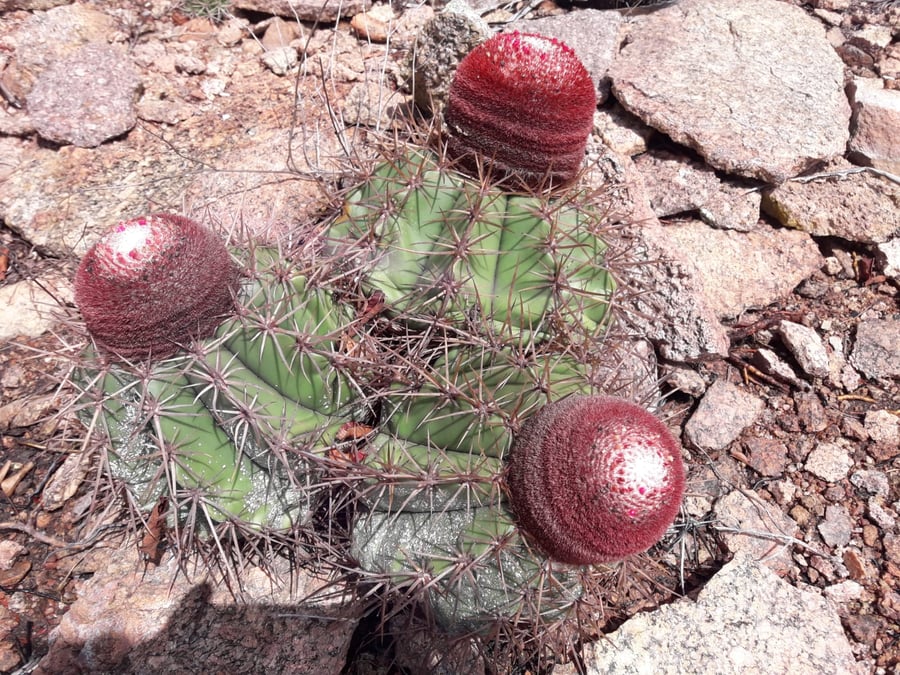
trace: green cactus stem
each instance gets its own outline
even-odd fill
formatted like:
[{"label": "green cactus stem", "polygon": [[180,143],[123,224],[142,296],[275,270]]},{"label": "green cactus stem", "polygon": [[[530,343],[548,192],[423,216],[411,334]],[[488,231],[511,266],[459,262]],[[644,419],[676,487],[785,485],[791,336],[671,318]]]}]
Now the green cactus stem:
[{"label": "green cactus stem", "polygon": [[352,553],[366,573],[387,576],[398,588],[423,583],[427,590],[422,597],[443,628],[452,633],[486,630],[497,621],[515,615],[535,621],[542,616],[562,614],[581,594],[578,572],[550,562],[523,539],[512,519],[501,487],[505,462],[514,434],[522,422],[554,397],[592,390],[590,369],[569,356],[469,346],[448,352],[433,363],[420,386],[394,392],[387,400],[388,417],[371,443],[365,466],[379,478],[366,481],[361,490],[366,510],[353,527]]},{"label": "green cactus stem", "polygon": [[[307,484],[314,469],[314,458],[328,447],[342,424],[353,417],[353,404],[358,394],[343,367],[350,360],[340,352],[340,337],[353,318],[347,309],[335,304],[329,292],[311,286],[306,276],[270,251],[257,250],[238,298],[237,316],[222,323],[211,338],[195,342],[180,354],[156,363],[132,364],[90,361],[82,367],[81,379],[89,388],[99,385],[99,414],[112,446],[108,454],[111,471],[129,486],[139,504],[150,505],[161,495],[172,497],[173,504],[201,503],[212,521],[233,520],[255,527],[282,529],[307,519],[314,498]],[[84,416],[97,414],[87,408]]]},{"label": "green cactus stem", "polygon": [[382,292],[389,310],[422,319],[440,317],[461,326],[474,317],[486,323],[497,335],[567,338],[577,341],[594,338],[609,324],[615,281],[605,265],[606,245],[601,238],[604,221],[600,210],[592,207],[587,196],[573,193],[563,199],[512,193],[477,182],[441,165],[435,155],[426,150],[410,150],[376,168],[369,179],[348,195],[342,215],[332,224],[328,235],[332,249],[341,252],[363,272],[365,288]]}]

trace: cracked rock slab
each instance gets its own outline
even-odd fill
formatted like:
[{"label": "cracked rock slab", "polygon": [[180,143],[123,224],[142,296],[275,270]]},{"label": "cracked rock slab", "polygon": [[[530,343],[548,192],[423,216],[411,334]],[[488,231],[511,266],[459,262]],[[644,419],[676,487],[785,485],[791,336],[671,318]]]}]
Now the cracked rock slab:
[{"label": "cracked rock slab", "polygon": [[181,568],[173,557],[156,566],[141,563],[135,542],[128,542],[119,550],[111,550],[99,571],[78,587],[78,597],[51,636],[49,650],[35,672],[42,675],[89,672],[125,672],[138,674],[195,672],[200,663],[204,672],[259,672],[340,674],[360,611],[337,603],[313,603],[302,599],[320,583],[304,576],[294,580],[285,569],[281,578],[250,565],[242,570],[242,584],[236,598],[223,583],[217,582],[199,560],[188,562]]},{"label": "cracked rock slab", "polygon": [[[719,571],[700,593],[696,601],[685,599],[651,613],[635,616],[617,630],[585,648],[586,672],[590,675],[674,674],[717,675],[721,673],[790,673],[794,675],[817,675],[828,671],[862,675],[835,610],[819,593],[796,589],[747,556],[738,556]],[[555,675],[571,672],[557,667]]]},{"label": "cracked rock slab", "polygon": [[27,98],[27,109],[35,128],[42,138],[60,144],[70,144],[85,148],[93,148],[130,130],[137,123],[135,104],[141,89],[140,76],[123,49],[114,46],[99,44],[88,44],[55,63],[38,76]]},{"label": "cracked rock slab", "polygon": [[843,154],[849,135],[850,107],[844,92],[844,66],[827,39],[823,26],[799,8],[776,0],[684,0],[638,19],[612,67],[613,92],[624,107],[676,141],[694,149],[715,168],[777,184],[805,170],[817,162]]},{"label": "cracked rock slab", "polygon": [[850,241],[864,243],[883,243],[900,233],[900,184],[874,172],[854,170],[843,172],[839,170],[819,179],[807,181],[789,181],[764,194],[762,204],[763,210],[784,225],[817,236],[835,236]]},{"label": "cracked rock slab", "polygon": [[777,230],[761,223],[751,233],[714,229],[698,221],[687,222],[666,226],[661,234],[669,240],[668,247],[692,263],[694,276],[701,286],[706,300],[719,317],[725,319],[736,317],[749,308],[765,306],[786,296],[799,284],[825,263],[817,245],[808,234],[789,230]]},{"label": "cracked rock slab", "polygon": [[645,154],[635,158],[635,163],[644,176],[652,207],[659,218],[695,210],[707,224],[724,229],[747,231],[754,229],[759,219],[761,196],[748,181],[725,181],[719,178],[712,169],[700,162],[666,152],[659,151]]}]

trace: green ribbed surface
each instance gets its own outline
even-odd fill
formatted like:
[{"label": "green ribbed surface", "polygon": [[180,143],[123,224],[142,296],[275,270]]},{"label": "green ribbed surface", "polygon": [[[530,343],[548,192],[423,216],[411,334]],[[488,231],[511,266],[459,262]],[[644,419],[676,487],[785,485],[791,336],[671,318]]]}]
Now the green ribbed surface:
[{"label": "green ribbed surface", "polygon": [[[213,521],[236,519],[255,526],[283,529],[306,519],[311,504],[303,483],[310,467],[292,449],[323,452],[347,418],[354,396],[347,379],[332,364],[350,315],[333,302],[329,293],[308,287],[305,276],[265,269],[243,287],[238,316],[224,322],[213,337],[197,344],[191,351],[155,364],[146,371],[113,363],[100,372],[102,422],[111,441],[110,468],[127,483],[140,503],[150,504],[160,495],[174,496],[172,503],[198,502]],[[258,250],[256,263],[264,266],[276,263],[270,253]]]},{"label": "green ribbed surface", "polygon": [[434,155],[417,149],[377,168],[372,177],[347,196],[343,213],[328,231],[332,246],[360,268],[366,287],[383,292],[390,310],[422,317],[433,316],[460,322],[476,317],[486,321],[498,335],[547,337],[562,327],[579,335],[594,336],[606,323],[615,282],[603,263],[607,247],[598,235],[602,214],[572,196],[558,202],[544,197],[508,194],[497,188],[487,188],[454,172],[439,169]]}]

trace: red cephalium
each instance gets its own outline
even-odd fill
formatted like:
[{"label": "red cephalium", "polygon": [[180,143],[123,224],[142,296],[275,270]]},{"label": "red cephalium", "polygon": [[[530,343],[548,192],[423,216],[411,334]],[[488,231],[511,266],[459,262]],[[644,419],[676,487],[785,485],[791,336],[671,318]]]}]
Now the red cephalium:
[{"label": "red cephalium", "polygon": [[218,236],[190,219],[170,214],[156,214],[119,223],[104,235],[86,254],[77,271],[75,281],[75,299],[88,329],[97,344],[121,358],[166,357],[193,339],[208,336],[232,309],[239,279],[238,269],[224,244]]},{"label": "red cephalium", "polygon": [[661,538],[678,513],[684,489],[684,469],[678,443],[660,420],[635,404],[606,396],[575,396],[547,405],[525,423],[514,441],[508,472],[508,486],[512,508],[520,526],[550,558],[572,564],[590,564],[620,559],[649,548]]},{"label": "red cephalium", "polygon": [[514,33],[496,35],[477,47],[461,61],[450,89],[446,115],[449,153],[470,167],[480,159],[499,172],[513,174],[532,189],[569,183],[576,177],[582,165],[587,139],[591,131],[596,104],[595,88],[590,76],[571,48],[558,40],[538,35]]}]

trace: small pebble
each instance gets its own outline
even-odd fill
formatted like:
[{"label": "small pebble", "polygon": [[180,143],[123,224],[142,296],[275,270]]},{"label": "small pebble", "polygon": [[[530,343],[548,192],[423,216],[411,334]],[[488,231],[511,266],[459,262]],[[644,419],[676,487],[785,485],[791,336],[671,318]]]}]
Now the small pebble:
[{"label": "small pebble", "polygon": [[861,599],[863,587],[855,581],[848,580],[826,587],[823,591],[825,596],[837,603],[842,604]]},{"label": "small pebble", "polygon": [[819,532],[826,544],[831,547],[839,547],[846,546],[850,541],[852,532],[853,522],[850,517],[847,508],[841,505],[834,505],[827,507],[825,520],[818,525]]},{"label": "small pebble", "polygon": [[864,423],[866,431],[871,439],[876,442],[888,445],[896,445],[900,444],[900,417],[899,417],[885,410],[868,411],[865,416]]},{"label": "small pebble", "polygon": [[829,374],[829,358],[822,339],[814,329],[789,321],[782,321],[779,326],[779,333],[785,345],[792,354],[801,368],[810,376],[821,378],[826,378]]},{"label": "small pebble", "polygon": [[808,456],[805,463],[805,469],[814,475],[828,482],[836,482],[846,477],[853,465],[853,461],[846,443],[842,438],[835,442],[827,442],[819,444]]}]

